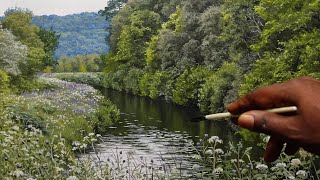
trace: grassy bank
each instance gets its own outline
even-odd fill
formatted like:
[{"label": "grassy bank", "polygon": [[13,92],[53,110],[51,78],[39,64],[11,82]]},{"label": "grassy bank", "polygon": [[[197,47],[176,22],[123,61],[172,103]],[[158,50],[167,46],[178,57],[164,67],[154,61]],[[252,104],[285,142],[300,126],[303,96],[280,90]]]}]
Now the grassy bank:
[{"label": "grassy bank", "polygon": [[97,140],[96,133],[102,133],[106,127],[118,119],[119,113],[118,109],[108,101],[96,90],[90,86],[82,84],[67,82],[51,78],[41,78],[40,80],[46,90],[32,92],[19,95],[2,95],[0,107],[1,119],[0,130],[0,160],[0,170],[1,178],[16,179],[16,178],[29,179],[65,179],[71,176],[86,177],[86,173],[78,169],[85,168],[90,168],[90,163],[87,167],[75,160],[75,156],[74,151],[79,152],[89,148],[91,144]]}]

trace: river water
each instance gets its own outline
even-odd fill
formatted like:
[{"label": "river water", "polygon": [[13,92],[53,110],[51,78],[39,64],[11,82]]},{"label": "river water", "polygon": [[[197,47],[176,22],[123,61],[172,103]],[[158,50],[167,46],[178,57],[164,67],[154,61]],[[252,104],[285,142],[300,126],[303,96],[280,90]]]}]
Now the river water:
[{"label": "river water", "polygon": [[156,162],[164,162],[176,165],[178,164],[179,168],[186,170],[191,169],[195,162],[190,156],[195,153],[195,142],[199,141],[206,133],[210,136],[219,136],[225,142],[238,140],[225,121],[215,121],[213,122],[205,121],[197,123],[190,122],[190,119],[201,114],[198,109],[193,109],[179,106],[160,100],[154,100],[144,97],[135,96],[122,92],[107,89],[103,91],[107,99],[111,100],[120,110],[121,114],[120,120],[115,124],[109,128],[108,133],[102,136],[103,142],[96,147],[101,153],[102,160],[107,160],[121,158],[125,159],[125,157],[118,157],[129,153],[141,160]]}]

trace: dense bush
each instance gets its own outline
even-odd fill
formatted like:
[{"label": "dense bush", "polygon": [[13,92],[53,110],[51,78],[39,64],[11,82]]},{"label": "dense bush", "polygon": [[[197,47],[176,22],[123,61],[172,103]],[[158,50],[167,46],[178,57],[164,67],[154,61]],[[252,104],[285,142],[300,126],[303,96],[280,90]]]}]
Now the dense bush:
[{"label": "dense bush", "polygon": [[140,90],[142,96],[148,96],[153,99],[160,97],[163,97],[170,98],[171,96],[173,82],[170,78],[169,74],[163,71],[157,71],[154,73],[150,73],[148,72],[143,75],[139,82],[139,86]]},{"label": "dense bush", "polygon": [[181,105],[197,105],[199,97],[200,90],[208,77],[210,76],[210,70],[200,66],[199,67],[189,70],[185,70],[177,79],[175,84],[175,88],[173,91],[173,102],[174,102]]},{"label": "dense bush", "polygon": [[5,71],[1,70],[0,71],[0,94],[5,94],[9,92],[9,84],[10,80],[9,77]]},{"label": "dense bush", "polygon": [[221,68],[220,68],[209,77],[204,84],[202,89],[200,91],[200,99],[199,97],[200,103],[200,107],[203,111],[218,112],[222,112],[224,111],[225,103],[224,104],[225,99],[228,94],[228,93],[232,88],[232,84],[233,82],[239,74],[240,73],[238,68],[236,64],[232,63],[224,63]]},{"label": "dense bush", "polygon": [[127,92],[132,93],[136,95],[138,95],[140,91],[139,88],[139,81],[142,75],[143,75],[143,71],[139,69],[135,68],[133,68],[129,70],[127,75],[124,79],[123,81],[124,83],[124,88]]},{"label": "dense bush", "polygon": [[113,124],[117,121],[118,121],[120,116],[120,112],[114,104],[107,100],[102,100],[104,101],[100,102],[99,108],[96,110],[91,118],[92,118],[91,122],[95,122],[93,124],[94,129],[95,127],[95,132],[104,133],[108,132],[107,131],[107,128]]},{"label": "dense bush", "polygon": [[78,83],[87,84],[93,86],[101,86],[101,78],[102,74],[98,73],[57,73],[55,74],[49,75],[59,79],[70,82],[74,82]]}]

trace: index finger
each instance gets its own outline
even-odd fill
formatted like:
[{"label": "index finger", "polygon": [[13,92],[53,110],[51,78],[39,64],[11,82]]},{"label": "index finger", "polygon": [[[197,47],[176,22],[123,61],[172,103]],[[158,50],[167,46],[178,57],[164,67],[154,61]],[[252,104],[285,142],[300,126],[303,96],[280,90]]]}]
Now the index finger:
[{"label": "index finger", "polygon": [[228,111],[232,114],[240,114],[250,110],[261,110],[273,108],[286,106],[297,105],[298,99],[299,90],[296,86],[295,80],[294,80],[283,83],[275,84],[268,86],[259,88],[251,93],[243,97],[228,105]]}]

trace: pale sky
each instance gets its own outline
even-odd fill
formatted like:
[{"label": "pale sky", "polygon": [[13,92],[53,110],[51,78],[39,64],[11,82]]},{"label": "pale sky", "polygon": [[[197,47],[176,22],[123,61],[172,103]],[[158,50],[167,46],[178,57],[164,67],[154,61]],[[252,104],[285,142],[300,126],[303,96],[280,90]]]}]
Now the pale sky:
[{"label": "pale sky", "polygon": [[84,12],[97,12],[102,9],[107,5],[107,0],[0,0],[0,16],[4,16],[4,12],[9,8],[19,7],[22,8],[27,8],[32,11],[34,15],[51,15],[49,14],[64,15],[77,13]]}]

